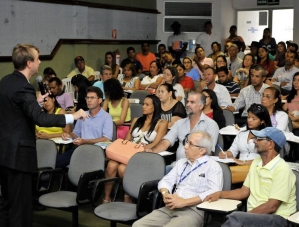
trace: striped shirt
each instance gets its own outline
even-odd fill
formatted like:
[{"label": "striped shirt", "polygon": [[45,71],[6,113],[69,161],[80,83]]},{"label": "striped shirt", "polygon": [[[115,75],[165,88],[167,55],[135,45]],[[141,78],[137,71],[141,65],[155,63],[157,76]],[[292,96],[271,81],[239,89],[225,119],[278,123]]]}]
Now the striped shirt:
[{"label": "striped shirt", "polygon": [[[215,192],[222,190],[223,184],[223,175],[222,170],[219,164],[208,156],[206,155],[199,158],[194,161],[193,164],[186,158],[181,159],[177,161],[173,169],[165,176],[161,180],[158,185],[158,189],[165,188],[171,193],[174,185],[176,184],[177,186],[176,194],[180,197],[186,199],[195,197],[199,196],[202,201],[209,195]],[[189,176],[186,175],[191,171],[192,171]],[[195,168],[198,166],[200,166],[196,169]],[[178,183],[182,180],[180,184]]]},{"label": "striped shirt", "polygon": [[216,81],[216,83],[221,85],[225,86],[230,94],[240,93],[240,88],[238,84],[234,82],[229,80],[230,81],[224,82],[226,83],[221,83],[218,81]]}]

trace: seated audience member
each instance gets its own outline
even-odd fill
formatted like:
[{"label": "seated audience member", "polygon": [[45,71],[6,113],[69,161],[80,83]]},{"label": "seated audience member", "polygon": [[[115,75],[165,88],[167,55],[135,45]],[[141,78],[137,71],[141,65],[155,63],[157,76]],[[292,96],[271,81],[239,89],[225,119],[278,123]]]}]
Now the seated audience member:
[{"label": "seated audience member", "polygon": [[186,76],[190,77],[191,78],[195,81],[201,80],[200,79],[200,75],[197,69],[192,66],[192,62],[193,62],[191,58],[189,57],[184,57],[183,60],[183,64],[185,67],[185,72]]},{"label": "seated audience member", "polygon": [[62,109],[71,109],[75,106],[74,105],[73,99],[70,93],[66,92],[63,91],[63,85],[61,80],[57,77],[54,77],[49,80],[49,89],[51,93],[55,96],[56,96],[56,99]]},{"label": "seated audience member", "polygon": [[[183,144],[185,137],[193,131],[199,130],[204,131],[210,134],[212,138],[212,146],[211,150],[214,152],[217,141],[219,133],[219,129],[217,123],[213,120],[208,117],[203,113],[203,109],[206,101],[206,97],[202,93],[194,91],[191,91],[188,95],[188,97],[186,106],[186,110],[189,117],[176,121],[170,130],[156,146],[151,149],[147,149],[148,152],[152,152],[156,153],[167,150],[169,147],[173,146],[176,141],[179,140],[179,145],[176,154],[176,160],[180,160],[181,158],[185,158],[185,150]],[[166,172],[168,172],[171,168],[169,166]]]},{"label": "seated audience member", "polygon": [[114,54],[111,52],[107,52],[105,55],[105,64],[103,65],[107,65],[111,67],[112,71],[112,76],[113,78],[117,78],[117,77],[119,73],[119,66],[120,65],[116,64]]},{"label": "seated audience member", "polygon": [[285,42],[282,41],[277,44],[277,49],[275,58],[274,63],[276,69],[281,67],[285,66],[285,58],[286,50],[286,46]]},{"label": "seated audience member", "polygon": [[225,43],[230,42],[238,41],[242,43],[242,48],[240,49],[244,52],[246,48],[246,46],[243,38],[242,37],[237,35],[237,27],[234,25],[231,26],[229,31],[230,35],[225,41]]},{"label": "seated audience member", "polygon": [[[70,124],[67,124],[64,128],[58,127],[41,127],[37,125],[36,126],[36,138],[43,139],[47,139],[51,138],[58,137],[62,136],[63,133],[69,133],[71,132],[71,128]],[[43,106],[43,111],[49,114],[66,114],[66,112],[64,109],[60,108],[60,106],[55,97],[55,95],[51,94],[44,99]]]},{"label": "seated audience member", "polygon": [[271,82],[275,84],[275,82],[279,82],[279,86],[281,87],[281,91],[282,95],[288,95],[292,87],[292,81],[294,74],[298,72],[299,70],[296,66],[295,68],[295,62],[297,53],[292,51],[290,51],[286,53],[286,57],[285,66],[277,69],[274,74],[272,79]]},{"label": "seated audience member", "polygon": [[248,52],[254,56],[254,59],[256,62],[258,53],[259,46],[259,42],[255,41],[252,41],[251,45],[247,47],[251,48],[250,49],[250,52]]},{"label": "seated audience member", "polygon": [[211,48],[213,52],[207,56],[209,57],[207,58],[211,58],[213,61],[214,63],[216,59],[219,55],[224,55],[223,51],[222,53],[221,50],[221,44],[217,42],[213,42],[211,45]]},{"label": "seated audience member", "polygon": [[203,110],[204,114],[214,120],[218,125],[219,129],[225,127],[226,123],[225,118],[223,114],[223,110],[219,107],[217,97],[214,91],[209,89],[204,89],[202,92],[202,93],[206,98],[206,102]]},{"label": "seated audience member", "polygon": [[276,54],[277,46],[275,38],[271,37],[271,32],[269,28],[265,28],[263,32],[263,37],[259,42],[259,47],[264,47],[268,49],[269,53],[273,56]]},{"label": "seated audience member", "polygon": [[[228,68],[226,57],[224,55],[220,55],[216,58],[215,63],[215,67],[214,67],[216,71],[221,67],[226,67]],[[228,70],[228,73],[229,79],[233,80],[232,79],[231,70]]]},{"label": "seated audience member", "polygon": [[237,70],[236,69],[236,73],[234,76],[233,81],[239,84],[241,88],[243,88],[247,86],[251,68],[255,63],[255,60],[253,55],[251,54],[246,54],[243,59],[242,66],[242,67]]},{"label": "seated audience member", "polygon": [[[217,42],[219,43],[221,42],[220,35],[219,35],[215,32],[212,30],[213,26],[211,22],[212,21],[206,21],[204,24],[204,28],[205,32],[201,33],[196,39],[196,46],[198,47],[202,46],[205,51],[206,49],[206,54],[208,55],[212,54],[211,47],[212,45],[213,47],[213,42]],[[220,48],[219,49],[220,51]]]},{"label": "seated audience member", "polygon": [[156,60],[160,62],[163,67],[164,67],[164,60],[162,59],[162,55],[166,50],[166,45],[164,44],[159,44],[158,47],[158,52],[154,55],[156,56]]},{"label": "seated audience member", "polygon": [[260,157],[257,157],[252,163],[248,174],[242,188],[229,191],[225,191],[217,192],[211,195],[207,196],[205,200],[210,202],[218,200],[218,198],[241,200],[247,199],[247,212],[242,212],[236,211],[227,216],[227,220],[221,227],[227,227],[244,226],[248,227],[263,226],[271,226],[276,227],[287,226],[287,218],[296,211],[296,185],[295,187],[296,178],[289,165],[280,157],[279,152],[286,142],[286,138],[282,131],[273,127],[267,127],[260,131],[255,130],[251,131],[254,137],[255,148]]},{"label": "seated audience member", "polygon": [[269,59],[269,55],[268,50],[266,47],[261,47],[258,49],[257,64],[261,65],[263,69],[264,69],[266,73],[266,77],[272,77],[275,70],[274,62],[273,61]]},{"label": "seated audience member", "polygon": [[175,91],[176,100],[181,101],[185,106],[185,95],[183,87],[177,82],[179,82],[177,69],[175,67],[171,66],[167,66],[164,70],[163,75],[163,83],[171,84],[173,87],[173,88]]},{"label": "seated audience member", "polygon": [[285,52],[292,51],[293,51],[297,53],[298,49],[298,45],[295,43],[291,41],[288,41],[286,42],[287,46],[287,51]]},{"label": "seated audience member", "polygon": [[200,75],[202,75],[205,68],[207,68],[209,66],[213,67],[214,64],[212,59],[205,56],[205,52],[203,48],[204,47],[196,47],[195,50],[195,55],[193,59],[194,61],[192,66],[198,70]]},{"label": "seated audience member", "polygon": [[200,91],[201,91],[204,89],[210,89],[214,91],[216,93],[218,101],[218,105],[221,107],[226,107],[231,105],[232,103],[230,95],[227,89],[222,85],[216,83],[216,78],[215,69],[211,67],[207,67],[204,71],[200,85],[197,90]]},{"label": "seated audience member", "polygon": [[233,41],[233,44],[236,44],[238,48],[238,51],[237,56],[241,59],[243,59],[245,55],[245,54],[242,50],[242,42],[237,41]]},{"label": "seated audience member", "polygon": [[[219,158],[234,158],[238,165],[250,165],[253,160],[258,157],[258,153],[256,153],[254,141],[254,136],[251,132],[251,130],[261,130],[267,127],[271,127],[272,126],[269,114],[266,107],[265,107],[260,104],[252,104],[248,110],[247,109],[248,114],[246,127],[246,131],[240,131],[235,138],[230,148],[225,152],[219,152]],[[235,158],[239,155],[239,159]]]},{"label": "seated audience member", "polygon": [[112,78],[112,71],[111,67],[107,65],[103,65],[100,70],[100,76],[101,80],[94,83],[93,86],[100,88],[103,93],[103,100],[105,100],[106,99],[104,91],[104,82],[107,80]]},{"label": "seated audience member", "polygon": [[135,67],[133,66],[134,65],[130,63],[126,65],[125,66],[123,70],[123,74],[118,75],[118,79],[123,89],[127,95],[127,97],[129,97],[133,91],[138,90],[140,87],[140,80],[138,76],[136,74]]},{"label": "seated audience member", "polygon": [[162,67],[159,61],[152,61],[150,64],[149,75],[144,77],[141,82],[140,88],[143,89],[145,89],[150,88],[155,89],[160,85],[163,80],[162,68]]},{"label": "seated audience member", "polygon": [[228,69],[231,70],[232,76],[234,77],[238,69],[242,68],[242,59],[237,56],[238,52],[238,48],[236,44],[231,44],[228,48],[229,57],[226,58],[227,62]]},{"label": "seated audience member", "polygon": [[292,122],[294,133],[295,134],[298,136],[299,136],[299,127],[299,72],[296,72],[293,77],[292,88],[288,96],[287,97],[287,102],[284,104],[283,109],[288,112],[288,116],[289,116]]},{"label": "seated audience member", "polygon": [[194,90],[194,83],[193,79],[187,76],[186,77],[185,70],[185,66],[182,64],[177,65],[176,67],[178,74],[179,84],[183,87],[185,94],[192,90]]},{"label": "seated audience member", "polygon": [[[133,119],[130,129],[125,139],[137,143],[141,143],[144,145],[144,149],[152,148],[154,146],[163,138],[167,131],[167,120],[160,119],[161,111],[161,105],[159,99],[154,95],[149,95],[144,99],[142,111],[144,116],[137,118]],[[110,178],[114,177],[118,174],[119,178],[123,178],[126,169],[126,165],[110,160],[107,166],[105,176],[106,178]],[[107,203],[111,201],[110,196],[113,185],[113,183],[106,183],[105,188],[105,193],[103,203]],[[125,194],[124,202],[131,202],[131,198]]]},{"label": "seated audience member", "polygon": [[262,105],[266,107],[269,113],[271,120],[272,126],[277,128],[282,131],[287,132],[289,131],[288,126],[289,120],[288,116],[282,109],[280,94],[279,90],[274,87],[269,87],[264,90],[263,95],[261,102]]},{"label": "seated audience member", "polygon": [[[178,227],[183,226],[202,226],[204,219],[204,211],[198,210],[196,206],[204,201],[207,195],[214,193],[222,189],[223,185],[223,175],[222,170],[218,163],[211,158],[209,156],[212,150],[212,140],[210,135],[203,131],[193,131],[186,139],[184,146],[186,157],[179,160],[169,174],[168,174],[159,182],[158,187],[159,190],[162,195],[165,205],[166,206],[152,212],[134,223],[132,227],[159,226],[174,226]],[[176,187],[174,193],[173,191],[174,185]]]},{"label": "seated audience member", "polygon": [[112,79],[106,80],[104,83],[104,89],[106,97],[105,101],[104,101],[102,109],[110,114],[114,123],[116,124],[117,128],[117,138],[119,138],[123,139],[126,137],[126,133],[130,130],[128,126],[123,126],[123,125],[126,121],[127,123],[131,121],[131,113],[130,104],[128,100],[125,96],[124,92],[121,85],[117,79],[113,78]]},{"label": "seated audience member", "polygon": [[50,67],[48,67],[44,69],[43,74],[42,83],[46,85],[49,90],[48,86],[49,82],[49,80],[52,78],[57,77],[57,75],[55,71]]},{"label": "seated audience member", "polygon": [[243,108],[244,108],[244,110],[241,115],[241,119],[236,118],[236,123],[240,125],[241,127],[245,122],[246,124],[247,116],[247,111],[250,106],[254,103],[260,104],[261,102],[262,95],[264,91],[270,85],[268,85],[263,82],[266,77],[266,74],[264,70],[260,65],[256,65],[253,69],[250,78],[251,76],[251,84],[241,90],[239,95],[235,101],[232,105],[232,106],[227,107],[227,109],[233,112],[238,111]]},{"label": "seated audience member", "polygon": [[177,64],[181,64],[181,63],[180,59],[173,58],[172,54],[168,51],[165,51],[162,55],[162,57],[164,61],[164,69],[167,66],[176,66]]},{"label": "seated audience member", "polygon": [[86,101],[86,97],[87,93],[86,91],[89,86],[90,86],[90,82],[87,79],[87,78],[80,74],[73,76],[70,83],[74,86],[74,90],[76,94],[77,100],[77,102],[74,109],[77,111],[77,110],[82,109],[86,111],[88,109]]},{"label": "seated audience member", "polygon": [[237,97],[239,95],[240,91],[240,86],[236,83],[230,80],[229,79],[228,72],[229,74],[227,67],[223,66],[219,68],[218,68],[216,72],[218,76],[218,81],[216,81],[216,83],[224,86],[228,91],[231,97]]},{"label": "seated audience member", "polygon": [[99,88],[91,86],[92,87],[87,88],[87,93],[86,97],[87,105],[89,110],[85,112],[87,112],[89,117],[83,120],[79,119],[76,123],[74,130],[70,133],[62,133],[62,139],[64,140],[73,139],[73,143],[75,146],[71,149],[66,151],[61,155],[57,157],[56,168],[64,168],[69,165],[71,157],[76,147],[85,144],[94,144],[100,142],[111,141],[113,133],[113,123],[110,114],[106,112],[100,107],[102,102],[103,93]]},{"label": "seated audience member", "polygon": [[90,67],[86,65],[85,66],[85,61],[83,57],[81,56],[77,56],[74,60],[76,67],[75,69],[70,72],[67,76],[67,78],[71,78],[76,75],[79,74],[80,74],[86,77],[89,81],[93,81],[95,79],[95,75],[94,70]]},{"label": "seated audience member", "polygon": [[169,52],[180,62],[181,65],[180,59],[186,55],[186,51],[188,44],[188,37],[187,33],[185,33],[181,32],[181,24],[177,22],[179,21],[175,21],[171,24],[171,28],[173,32],[173,34],[168,37],[167,43]]},{"label": "seated audience member", "polygon": [[180,101],[176,100],[175,91],[172,85],[170,84],[164,83],[166,84],[161,84],[158,89],[157,95],[161,102],[161,117],[162,119],[166,119],[168,122],[168,128],[171,128],[174,123],[178,120],[187,117],[186,110],[184,106]]},{"label": "seated audience member", "polygon": [[146,74],[148,74],[149,70],[149,67],[151,62],[156,60],[156,58],[154,54],[149,51],[149,44],[148,42],[144,42],[141,44],[142,50],[142,52],[138,53],[136,56],[136,60],[137,60],[141,63],[142,67],[142,72]]},{"label": "seated audience member", "polygon": [[230,41],[226,41],[228,42],[225,42],[225,47],[224,51],[225,57],[229,57],[228,48],[234,43]]},{"label": "seated audience member", "polygon": [[125,65],[129,63],[132,63],[134,66],[137,74],[141,74],[142,72],[142,67],[141,63],[137,60],[136,59],[135,49],[133,47],[129,47],[128,46],[127,51],[128,58],[127,58],[123,60],[122,61],[120,65],[123,69]]}]

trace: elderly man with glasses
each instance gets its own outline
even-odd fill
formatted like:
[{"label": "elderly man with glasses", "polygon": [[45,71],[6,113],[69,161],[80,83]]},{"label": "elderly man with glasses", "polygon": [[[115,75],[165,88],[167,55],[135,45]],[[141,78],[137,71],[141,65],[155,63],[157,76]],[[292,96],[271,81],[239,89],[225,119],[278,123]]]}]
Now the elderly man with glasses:
[{"label": "elderly man with glasses", "polygon": [[227,221],[221,226],[225,227],[244,226],[248,227],[263,226],[276,227],[287,226],[287,218],[296,211],[296,189],[295,184],[296,178],[289,165],[280,157],[279,152],[286,142],[286,138],[283,132],[276,128],[272,127],[268,127],[260,131],[252,130],[251,132],[255,137],[254,141],[257,152],[260,156],[255,159],[252,163],[248,174],[242,187],[242,188],[230,191],[217,192],[206,197],[205,201],[214,201],[220,198],[233,199],[240,200],[247,199],[247,208],[248,212],[234,212],[227,216]]},{"label": "elderly man with glasses", "polygon": [[208,133],[201,131],[193,131],[184,141],[184,146],[186,158],[183,158],[176,162],[174,168],[158,183],[158,188],[163,197],[165,207],[156,210],[134,223],[132,227],[143,227],[182,226],[200,226],[203,224],[204,212],[197,210],[196,206],[205,200],[206,196],[222,189],[223,183],[223,179],[222,170],[219,164],[209,157],[212,149],[212,141],[211,137]]}]

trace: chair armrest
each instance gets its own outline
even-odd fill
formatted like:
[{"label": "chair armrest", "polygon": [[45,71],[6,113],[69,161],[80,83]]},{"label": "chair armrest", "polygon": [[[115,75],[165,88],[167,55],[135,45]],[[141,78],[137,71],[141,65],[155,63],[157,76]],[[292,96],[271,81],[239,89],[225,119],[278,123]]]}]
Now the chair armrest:
[{"label": "chair armrest", "polygon": [[117,177],[113,177],[115,178],[102,179],[98,180],[99,181],[94,182],[94,185],[92,193],[92,204],[95,208],[97,206],[96,203],[100,196],[102,190],[105,183],[111,182],[115,182],[116,184],[114,188],[114,190],[111,199],[112,202],[115,201],[116,196],[119,186],[121,179]]},{"label": "chair armrest", "polygon": [[104,178],[104,171],[102,170],[98,170],[96,171],[84,173],[81,175],[78,183],[77,194],[76,200],[79,205],[81,203],[79,202],[87,199],[91,201],[92,199],[92,193],[95,182],[100,179]]},{"label": "chair armrest", "polygon": [[151,181],[145,182],[140,186],[140,188],[137,203],[136,213],[139,218],[143,217],[144,216],[149,213],[157,207],[157,203],[158,203],[157,199],[159,198],[160,194],[157,187],[160,180],[161,179],[159,179]]},{"label": "chair armrest", "polygon": [[37,173],[37,179],[36,190],[39,190],[41,181],[40,180],[43,175],[49,174],[50,176],[49,181],[50,181],[47,191],[51,187],[52,183],[52,177],[55,173],[56,174],[60,176],[59,185],[59,189],[58,189],[60,192],[62,185],[64,176],[64,172],[61,168],[53,169],[50,167],[43,167],[45,168],[40,168],[38,172]]}]

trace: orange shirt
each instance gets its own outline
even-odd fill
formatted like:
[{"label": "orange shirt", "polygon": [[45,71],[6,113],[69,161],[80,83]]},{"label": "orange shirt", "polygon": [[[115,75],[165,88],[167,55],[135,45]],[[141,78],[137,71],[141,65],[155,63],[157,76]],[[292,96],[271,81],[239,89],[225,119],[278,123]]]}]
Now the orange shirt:
[{"label": "orange shirt", "polygon": [[143,52],[141,52],[136,55],[136,60],[140,61],[141,64],[143,68],[142,70],[143,72],[145,71],[149,71],[150,65],[151,62],[156,60],[156,58],[154,54],[150,52],[146,56],[141,53]]}]

